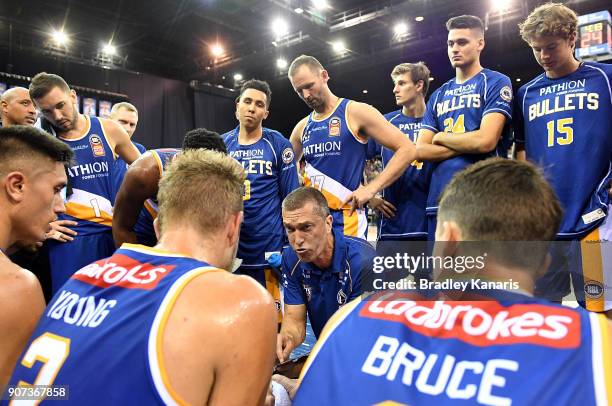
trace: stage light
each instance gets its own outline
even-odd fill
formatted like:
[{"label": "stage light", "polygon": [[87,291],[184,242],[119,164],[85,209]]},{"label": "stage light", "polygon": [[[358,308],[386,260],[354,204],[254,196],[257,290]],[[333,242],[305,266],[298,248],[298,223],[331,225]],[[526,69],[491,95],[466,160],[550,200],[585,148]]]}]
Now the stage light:
[{"label": "stage light", "polygon": [[68,42],[68,36],[62,31],[54,30],[51,35],[53,40],[57,45],[62,46],[67,44]]},{"label": "stage light", "polygon": [[340,40],[335,40],[337,41],[332,42],[332,48],[336,53],[340,53],[346,50],[346,48],[344,42]]},{"label": "stage light", "polygon": [[288,24],[284,19],[280,18],[276,18],[272,23],[272,29],[274,33],[277,38],[284,36],[289,33],[289,28]]},{"label": "stage light", "polygon": [[103,44],[102,52],[107,55],[112,55],[110,56],[116,55],[116,51],[117,53],[116,47],[109,43],[104,45]]},{"label": "stage light", "polygon": [[512,0],[492,0],[491,4],[492,10],[498,12],[502,12],[508,10],[512,4]]},{"label": "stage light", "polygon": [[415,21],[420,22],[421,22],[425,19],[424,18],[423,16],[417,16],[416,18],[415,16]]},{"label": "stage light", "polygon": [[224,52],[224,50],[222,46],[218,44],[216,44],[211,47],[211,51],[213,56],[217,57],[221,56]]},{"label": "stage light", "polygon": [[301,14],[305,11],[302,8],[298,7],[294,9],[294,12],[298,14]]},{"label": "stage light", "polygon": [[521,82],[521,78],[516,78],[516,82]]},{"label": "stage light", "polygon": [[316,9],[321,10],[325,9],[325,8],[329,7],[329,6],[326,0],[312,0],[312,3]]},{"label": "stage light", "polygon": [[243,75],[239,73],[235,73],[233,77],[235,81],[241,81],[243,79]]},{"label": "stage light", "polygon": [[369,92],[367,91],[369,90],[366,89],[362,90],[363,95],[364,94],[367,94]]},{"label": "stage light", "polygon": [[278,60],[277,58],[276,64],[279,69],[285,69],[288,65],[288,61],[283,58],[279,58]]},{"label": "stage light", "polygon": [[406,23],[402,22],[399,23],[394,26],[394,32],[396,36],[400,36],[406,34],[408,30],[408,27]]}]

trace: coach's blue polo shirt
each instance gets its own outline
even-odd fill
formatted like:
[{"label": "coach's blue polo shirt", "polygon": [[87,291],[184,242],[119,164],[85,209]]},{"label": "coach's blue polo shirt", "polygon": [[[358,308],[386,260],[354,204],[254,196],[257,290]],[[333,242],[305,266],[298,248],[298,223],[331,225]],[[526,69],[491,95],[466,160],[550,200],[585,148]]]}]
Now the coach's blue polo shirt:
[{"label": "coach's blue polo shirt", "polygon": [[330,269],[321,269],[310,263],[301,262],[291,246],[284,248],[282,258],[282,268],[284,292],[284,303],[290,305],[298,305],[305,304],[314,334],[318,337],[328,319],[342,306],[360,295],[362,291],[360,278],[363,270],[372,267],[373,259],[376,253],[373,247],[366,241],[359,238],[347,236],[333,228],[334,244],[334,249]]}]

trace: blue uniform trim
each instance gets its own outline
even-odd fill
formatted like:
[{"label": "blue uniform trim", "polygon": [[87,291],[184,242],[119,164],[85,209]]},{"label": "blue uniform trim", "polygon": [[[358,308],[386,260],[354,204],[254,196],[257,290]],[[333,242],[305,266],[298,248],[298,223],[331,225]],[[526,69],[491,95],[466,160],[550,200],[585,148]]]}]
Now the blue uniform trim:
[{"label": "blue uniform trim", "polygon": [[77,139],[60,139],[72,149],[75,155],[75,163],[67,169],[72,192],[66,204],[66,212],[59,215],[59,219],[76,221],[78,225],[69,227],[78,233],[71,242],[59,243],[49,241],[49,257],[52,285],[52,292],[56,292],[69,277],[81,267],[89,263],[112,255],[115,249],[112,237],[112,214],[116,190],[115,181],[116,174],[119,169],[116,165],[114,152],[108,142],[100,119],[93,116],[85,116],[88,127],[86,132]]},{"label": "blue uniform trim", "polygon": [[[494,113],[502,113],[509,121],[512,117],[512,87],[510,79],[505,75],[489,69],[483,69],[476,75],[459,85],[454,77],[445,83],[433,93],[428,103],[421,127],[435,132],[448,131],[446,127],[450,126],[454,127],[459,122],[463,123],[462,129],[466,132],[478,130],[484,115]],[[494,156],[503,156],[506,151],[502,151],[508,143],[507,136],[504,132],[495,150],[485,154],[464,154],[435,163],[431,179],[426,208],[426,214],[431,215],[436,215],[440,195],[455,173],[478,161]]]},{"label": "blue uniform trim", "polygon": [[[168,382],[160,358],[165,316],[172,312],[172,305],[188,282],[208,271],[221,271],[203,262],[180,255],[125,243],[111,258],[91,264],[73,275],[52,300],[42,316],[24,352],[28,349],[34,340],[44,336],[56,337],[69,346],[63,364],[59,365],[52,385],[68,385],[71,404],[89,405],[132,404],[155,405],[180,403]],[[39,362],[34,363],[30,368],[23,363],[18,363],[10,380],[10,385],[16,385],[21,381],[33,383],[45,360],[38,358]]]},{"label": "blue uniform trim", "polygon": [[[378,223],[378,232],[377,239],[404,239],[408,236],[412,239],[423,238],[427,236],[426,206],[429,187],[434,165],[430,162],[413,162],[397,180],[382,191],[383,198],[395,206],[397,210],[395,217],[388,219],[380,215]],[[405,116],[400,109],[384,115],[387,120],[405,134],[412,142],[416,143],[422,118],[416,118]],[[382,146],[371,138],[368,147],[368,156],[380,155],[382,159],[383,170],[393,156],[394,152]]]},{"label": "blue uniform trim", "polygon": [[[612,122],[600,118],[612,116],[612,92],[610,85],[612,66],[600,63],[585,62],[575,72],[560,78],[550,79],[543,73],[519,89],[515,109],[515,142],[524,145],[527,158],[542,168],[562,204],[564,215],[557,237],[564,240],[581,239],[601,224],[608,213],[609,196],[606,187],[612,179]],[[571,130],[571,140],[566,133]]]},{"label": "blue uniform trim", "polygon": [[329,269],[322,270],[310,263],[301,262],[292,247],[288,247],[283,251],[282,266],[284,292],[284,303],[290,305],[306,305],[314,333],[318,337],[328,319],[344,304],[359,296],[362,292],[360,279],[363,272],[367,272],[372,265],[376,252],[368,242],[362,239],[343,235],[341,231],[333,229],[334,243],[334,250],[331,265]]},{"label": "blue uniform trim", "polygon": [[[293,405],[362,405],[381,404],[386,401],[414,405],[447,405],[480,403],[531,404],[574,404],[578,398],[581,404],[597,404],[606,399],[605,386],[602,381],[602,368],[609,360],[602,359],[601,340],[608,335],[597,327],[607,325],[602,316],[503,291],[488,291],[480,301],[433,301],[394,292],[397,296],[386,298],[378,296],[350,303],[330,320],[303,370],[299,389],[294,400]],[[579,384],[568,370],[583,370]],[[482,323],[473,323],[475,314],[479,320],[487,319],[490,328],[484,329]],[[537,321],[525,329],[519,327],[523,320]],[[528,389],[517,390],[526,379],[532,383]]]},{"label": "blue uniform trim", "polygon": [[264,127],[260,139],[252,144],[242,145],[238,142],[239,126],[234,129],[222,135],[228,150],[228,154],[239,162],[245,169],[247,176],[244,188],[244,220],[242,226],[237,257],[243,260],[241,270],[257,270],[269,267],[266,258],[266,253],[280,252],[286,239],[281,214],[281,202],[290,192],[299,187],[299,183],[293,150],[289,141],[278,132]]}]

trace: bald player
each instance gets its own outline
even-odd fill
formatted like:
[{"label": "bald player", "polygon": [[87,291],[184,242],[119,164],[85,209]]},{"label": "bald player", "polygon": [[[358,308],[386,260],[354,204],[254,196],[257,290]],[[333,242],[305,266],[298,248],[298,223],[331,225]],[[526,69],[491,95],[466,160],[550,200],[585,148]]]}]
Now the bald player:
[{"label": "bald player", "polygon": [[5,91],[0,98],[0,117],[3,127],[7,127],[13,125],[32,125],[36,122],[37,116],[36,108],[30,98],[28,89],[21,87],[15,87]]},{"label": "bald player", "polygon": [[[438,405],[473,404],[498,405],[559,405],[564,404],[609,405],[612,400],[612,324],[603,315],[551,303],[532,296],[537,275],[543,274],[551,261],[546,248],[554,239],[562,219],[562,208],[551,187],[534,165],[501,158],[492,158],[477,163],[456,174],[441,196],[434,256],[459,260],[465,252],[483,252],[482,248],[489,247],[484,265],[476,274],[465,275],[452,268],[448,277],[490,283],[493,287],[486,289],[466,288],[461,301],[442,296],[436,301],[402,291],[386,291],[362,301],[354,301],[338,312],[326,326],[302,373],[302,381],[293,405],[378,404]],[[503,288],[502,282],[516,281],[520,289]],[[477,248],[463,241],[481,242]],[[513,251],[516,246],[523,247],[519,256]],[[506,245],[492,244],[491,241],[504,241]]]},{"label": "bald player", "polygon": [[[326,197],[332,214],[334,227],[347,235],[365,238],[367,223],[365,212],[362,208],[379,191],[393,183],[416,157],[416,150],[414,144],[401,131],[386,120],[381,113],[372,106],[342,98],[333,94],[328,85],[329,75],[318,60],[312,56],[302,55],[293,61],[287,74],[297,95],[314,111],[296,125],[290,137],[297,163],[303,156],[306,162],[304,184],[320,190]],[[379,175],[365,186],[361,185],[366,158],[368,141],[370,137],[383,146],[395,152]]]},{"label": "bald player", "polygon": [[61,193],[67,182],[64,165],[69,163],[73,154],[68,146],[38,129],[24,126],[13,126],[0,129],[0,309],[0,371],[0,392],[5,387],[11,372],[37,323],[45,305],[43,294],[39,282],[33,274],[10,261],[5,253],[12,247],[30,246],[45,239],[45,235],[49,230],[49,223],[65,210]]},{"label": "bald player", "polygon": [[120,157],[127,163],[133,162],[140,154],[125,132],[115,121],[79,114],[76,104],[76,94],[60,76],[43,72],[38,74],[33,78],[29,89],[31,98],[50,126],[50,130],[60,139],[69,145],[75,153],[75,165],[68,168],[69,182],[71,193],[67,198],[66,213],[59,218],[78,222],[72,229],[77,232],[72,241],[64,242],[52,241],[49,245],[49,258],[51,266],[52,289],[55,293],[72,273],[88,263],[111,255],[115,249],[111,228],[114,197],[116,193],[115,166],[116,159]]},{"label": "bald player", "polygon": [[[37,383],[51,385],[68,385],[70,403],[90,405],[133,404],[159,405],[164,404],[261,405],[266,394],[274,359],[274,339],[276,331],[276,311],[270,295],[252,278],[229,274],[237,248],[242,217],[242,189],[245,176],[243,169],[236,161],[222,153],[199,149],[179,154],[161,178],[158,195],[160,206],[156,227],[160,242],[153,249],[138,245],[125,244],[110,258],[93,263],[75,273],[49,305],[11,379],[11,385]],[[42,361],[48,373],[37,375],[40,362],[33,363],[34,358]],[[87,306],[72,306],[74,300]]]},{"label": "bald player", "polygon": [[[181,152],[181,149],[167,148],[150,150],[130,166],[124,178],[116,198],[112,226],[114,240],[117,247],[126,242],[155,246],[157,239],[153,227],[153,222],[157,215],[158,208],[157,201],[158,185],[166,166],[171,163],[175,155]],[[197,128],[186,133],[183,141],[182,150],[196,149],[201,148],[227,153],[226,145],[221,137],[215,132],[201,128]]]}]

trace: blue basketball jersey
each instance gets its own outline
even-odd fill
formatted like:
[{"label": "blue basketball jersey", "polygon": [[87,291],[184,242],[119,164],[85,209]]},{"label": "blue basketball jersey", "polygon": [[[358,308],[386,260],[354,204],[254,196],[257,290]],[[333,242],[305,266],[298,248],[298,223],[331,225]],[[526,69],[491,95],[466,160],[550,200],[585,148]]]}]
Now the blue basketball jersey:
[{"label": "blue basketball jersey", "polygon": [[563,206],[564,214],[558,237],[564,239],[582,238],[604,221],[610,200],[608,193],[609,183],[612,178],[612,94],[610,84],[612,77],[612,66],[608,64],[585,62],[574,72],[562,78],[550,79],[543,73],[519,89],[515,102],[516,108],[514,128],[516,142],[524,144],[527,158],[542,168]]},{"label": "blue basketball jersey", "polygon": [[506,299],[482,301],[432,301],[395,291],[353,302],[337,313],[328,324],[312,352],[302,372],[301,383],[293,405],[371,405],[375,404],[438,405],[596,405],[607,405],[612,399],[609,327],[605,316],[504,292]]},{"label": "blue basketball jersey", "polygon": [[[462,133],[474,131],[479,129],[483,117],[490,113],[500,113],[506,116],[509,122],[512,117],[512,89],[510,79],[505,75],[485,68],[473,77],[461,84],[457,83],[455,79],[451,79],[435,91],[429,99],[425,115],[421,124],[422,128],[436,132]],[[496,155],[506,156],[502,148],[508,143],[500,139],[497,149],[487,154],[464,154],[435,163],[432,175],[427,204],[427,213],[436,214],[440,195],[455,173],[480,160]]]},{"label": "blue basketball jersey", "polygon": [[[425,210],[433,166],[431,162],[421,162],[415,160],[394,183],[382,191],[383,198],[393,204],[397,209],[395,217],[388,219],[381,215],[378,225],[378,239],[390,239],[423,238],[427,237],[427,225]],[[422,119],[405,116],[400,109],[385,115],[386,119],[401,130],[412,142],[416,143]],[[368,155],[374,154],[382,157],[383,170],[395,153],[370,138],[368,146]]]},{"label": "blue basketball jersey", "polygon": [[342,206],[342,202],[362,183],[367,150],[367,140],[360,137],[349,129],[348,122],[347,108],[351,100],[345,99],[339,99],[336,108],[324,118],[315,119],[313,111],[309,116],[302,134],[303,155],[306,163],[305,170],[304,184],[319,189],[325,196],[331,210],[349,209],[349,205]]},{"label": "blue basketball jersey", "polygon": [[227,146],[228,154],[235,159],[244,167],[246,174],[243,196],[244,210],[244,220],[241,228],[239,245],[237,257],[243,260],[241,267],[245,269],[252,269],[268,267],[266,253],[281,252],[285,239],[285,234],[282,222],[281,209],[282,200],[292,191],[299,187],[299,183],[293,150],[289,141],[278,132],[264,127],[262,137],[255,143],[248,145],[241,145],[238,139],[239,127],[222,135]]},{"label": "blue basketball jersey", "polygon": [[334,243],[334,249],[331,263],[328,269],[321,269],[311,263],[306,263],[301,261],[291,246],[284,247],[282,258],[283,302],[289,305],[305,305],[307,310],[314,334],[318,337],[327,321],[339,308],[360,295],[362,291],[362,278],[370,273],[376,252],[370,243],[360,238],[345,236],[339,229],[333,229]]},{"label": "blue basketball jersey", "polygon": [[[158,212],[157,199],[156,198],[150,198],[145,201],[144,205],[139,214],[137,221],[134,226],[134,233],[135,231],[139,243],[150,246],[154,246],[157,242],[153,224]],[[181,151],[181,149],[169,148],[164,148],[147,151],[147,153],[154,157],[159,170],[159,178],[161,179],[166,167],[172,160],[175,155]]]},{"label": "blue basketball jersey", "polygon": [[73,193],[67,199],[65,214],[60,214],[58,218],[76,221],[77,225],[71,228],[78,232],[78,235],[83,236],[109,231],[112,226],[113,203],[116,191],[115,184],[115,172],[119,169],[115,166],[116,156],[109,143],[99,118],[92,116],[85,116],[87,123],[87,131],[80,139],[60,139],[70,146],[74,153],[75,165],[68,167],[68,174]]},{"label": "blue basketball jersey", "polygon": [[166,322],[174,302],[188,283],[199,275],[220,270],[194,259],[137,245],[124,244],[112,257],[92,263],[76,272],[50,302],[11,377],[10,384],[69,385],[69,403],[83,405],[139,404],[176,404],[177,400],[168,384],[161,357],[162,340]]}]

